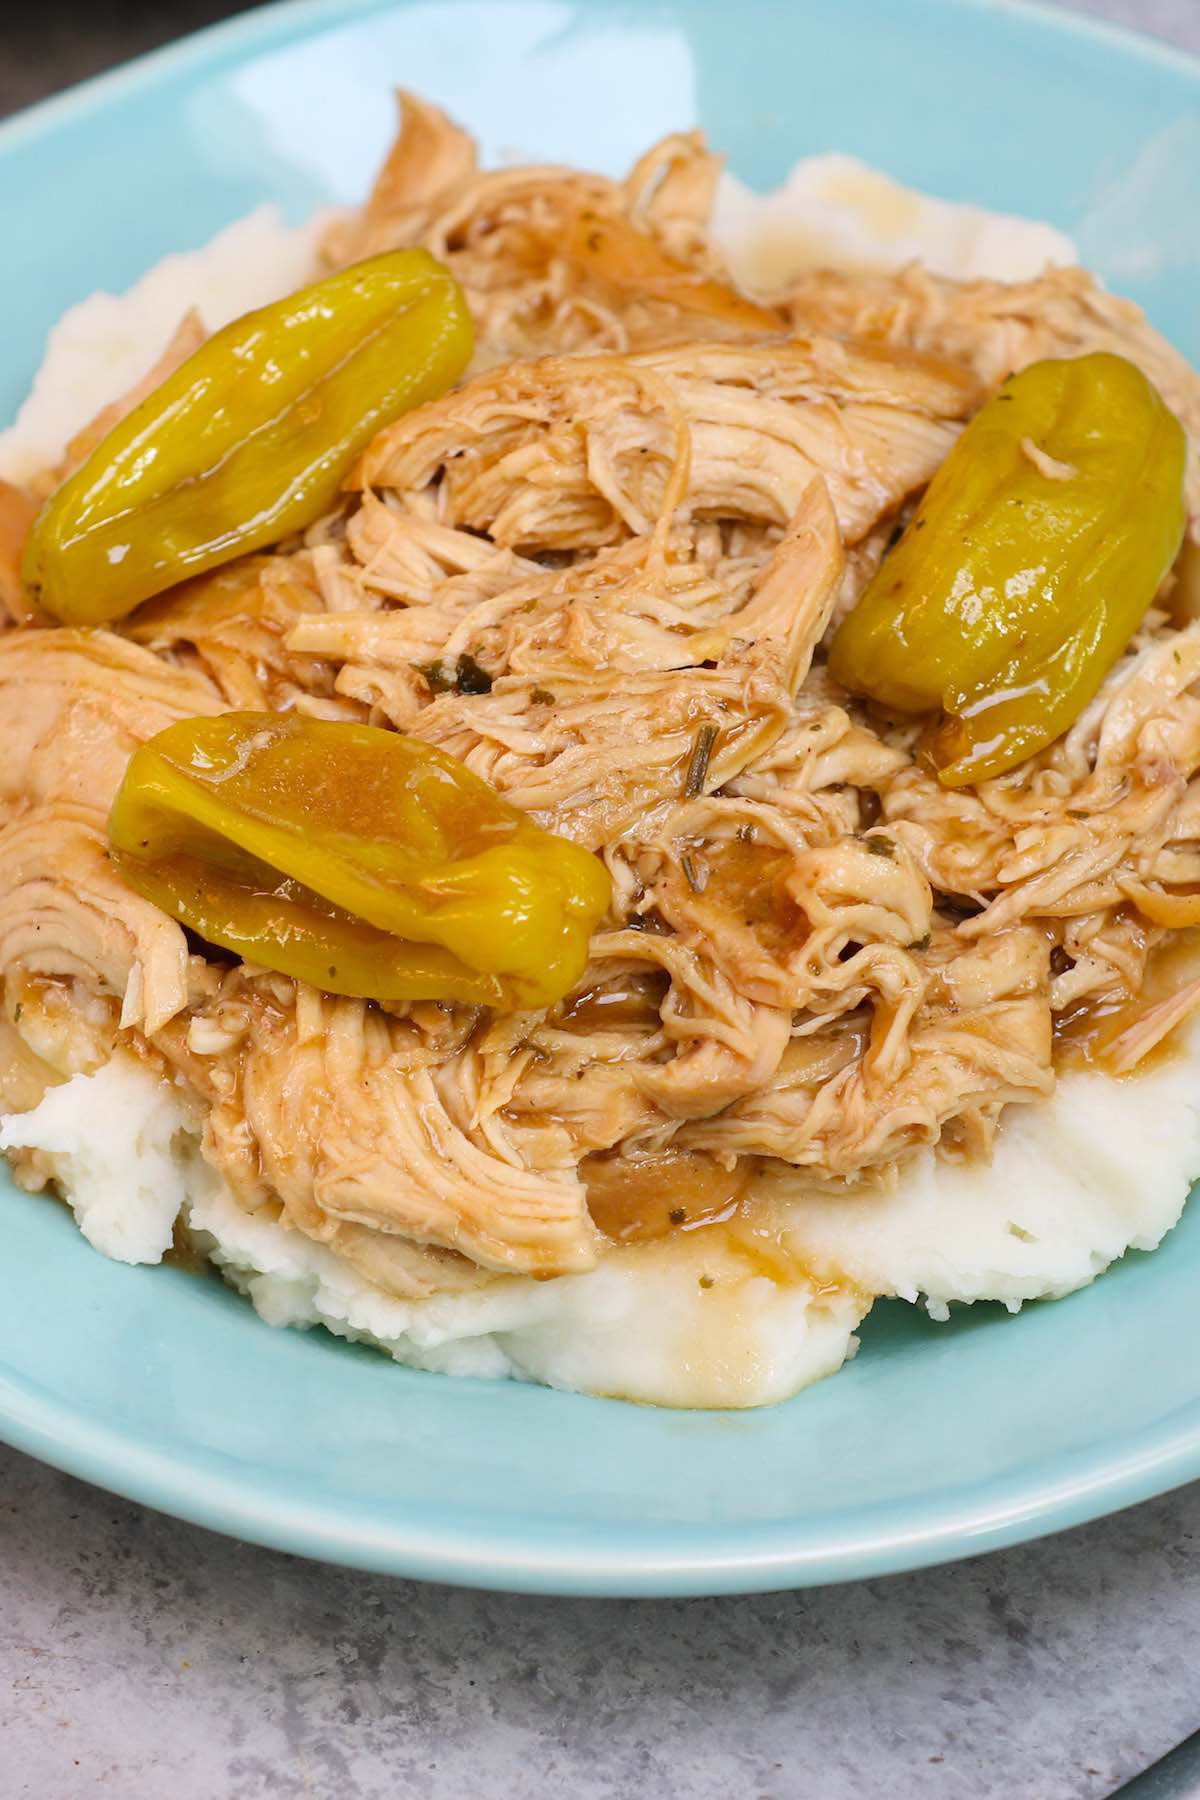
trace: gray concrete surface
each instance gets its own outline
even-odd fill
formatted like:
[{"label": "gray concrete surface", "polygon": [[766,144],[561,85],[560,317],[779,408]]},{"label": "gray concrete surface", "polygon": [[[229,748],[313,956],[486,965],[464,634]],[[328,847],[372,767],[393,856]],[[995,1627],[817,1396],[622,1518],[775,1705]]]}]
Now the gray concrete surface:
[{"label": "gray concrete surface", "polygon": [[[183,1526],[0,1449],[0,1800],[443,1800],[875,1800],[992,1800],[1096,1800],[1200,1724],[1200,1486],[1043,1543],[921,1575],[811,1593],[680,1603],[551,1601],[446,1591],[315,1566]],[[217,0],[170,5],[29,9],[0,23],[0,111],[228,9]],[[1086,9],[1200,48],[1199,0],[1092,0]]]},{"label": "gray concrete surface", "polygon": [[0,1795],[11,1800],[509,1800],[1097,1800],[1200,1723],[1200,1486],[1044,1543],[920,1575],[806,1593],[672,1603],[543,1600],[444,1590],[313,1565],[187,1528],[10,1455],[0,1465]]}]

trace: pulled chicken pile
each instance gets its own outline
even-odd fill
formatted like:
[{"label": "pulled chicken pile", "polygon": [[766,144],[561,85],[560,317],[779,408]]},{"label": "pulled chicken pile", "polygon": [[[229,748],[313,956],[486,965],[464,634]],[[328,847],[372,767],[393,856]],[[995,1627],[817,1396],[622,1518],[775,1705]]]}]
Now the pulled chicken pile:
[{"label": "pulled chicken pile", "polygon": [[[693,134],[656,144],[623,183],[548,166],[480,172],[472,140],[433,106],[405,95],[401,130],[366,206],[331,229],[323,250],[330,268],[395,245],[427,247],[462,283],[477,327],[476,364],[459,386],[382,431],[362,458],[341,505],[304,536],[173,589],[109,631],[51,627],[30,609],[14,570],[31,503],[9,488],[0,512],[0,957],[4,1002],[0,1102],[24,1108],[48,1081],[100,1064],[118,1041],[180,1079],[203,1121],[203,1150],[247,1209],[269,1208],[400,1297],[466,1289],[499,1271],[549,1276],[590,1268],[622,1232],[621,1194],[675,1184],[717,1211],[755,1173],[788,1165],[807,1188],[883,1178],[920,1146],[986,1157],[1004,1108],[1046,1097],[1081,1017],[1113,1016],[1107,1056],[1128,1070],[1200,1001],[1197,983],[1147,998],[1147,970],[1158,945],[1200,920],[1200,628],[1186,617],[1198,560],[1193,541],[1128,649],[1069,733],[1028,762],[976,787],[944,788],[921,756],[922,726],[849,697],[827,675],[823,648],[967,421],[1005,376],[1037,357],[1115,348],[1145,369],[1189,430],[1191,527],[1200,508],[1200,381],[1133,309],[1074,268],[1018,284],[822,272],[766,299],[735,292],[705,231],[720,165]],[[535,820],[603,858],[614,893],[577,990],[548,1010],[502,1015],[460,1005],[341,999],[209,950],[121,882],[108,859],[104,819],[132,749],[176,718],[263,708],[385,725],[449,750]],[[195,346],[192,320],[158,373]]]}]

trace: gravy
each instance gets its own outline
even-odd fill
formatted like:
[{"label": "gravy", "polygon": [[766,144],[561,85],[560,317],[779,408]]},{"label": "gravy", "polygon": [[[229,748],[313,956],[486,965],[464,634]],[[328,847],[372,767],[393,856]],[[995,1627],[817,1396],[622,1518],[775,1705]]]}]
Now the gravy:
[{"label": "gravy", "polygon": [[1163,1005],[1191,984],[1200,980],[1200,927],[1178,932],[1150,952],[1143,987],[1131,1000],[1093,1003],[1085,999],[1073,1010],[1054,1019],[1055,1061],[1058,1068],[1092,1068],[1123,1076],[1139,1075],[1160,1067],[1182,1054],[1181,1029],[1185,1019],[1178,1020],[1133,1066],[1123,1066],[1122,1050],[1124,1037],[1156,1007]]},{"label": "gravy", "polygon": [[587,1189],[589,1211],[598,1228],[618,1243],[644,1242],[662,1238],[674,1231],[693,1231],[730,1218],[743,1196],[749,1176],[741,1161],[730,1171],[704,1152],[671,1149],[643,1156],[592,1155],[579,1168]]},{"label": "gravy", "polygon": [[762,1277],[779,1286],[807,1286],[818,1296],[846,1293],[851,1285],[831,1272],[812,1269],[793,1246],[784,1208],[754,1190],[761,1168],[754,1158],[744,1158],[730,1171],[704,1152],[670,1149],[634,1158],[600,1154],[585,1159],[580,1172],[587,1185],[589,1210],[596,1225],[620,1246],[655,1243],[666,1247],[668,1239],[697,1269],[700,1286],[709,1289],[749,1277]]}]

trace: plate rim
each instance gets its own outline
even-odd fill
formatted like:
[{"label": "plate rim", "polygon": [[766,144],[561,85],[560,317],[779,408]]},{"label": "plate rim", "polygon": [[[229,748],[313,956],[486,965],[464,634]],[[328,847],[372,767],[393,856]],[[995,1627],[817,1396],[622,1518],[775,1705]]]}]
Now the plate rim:
[{"label": "plate rim", "polygon": [[[387,1575],[463,1587],[560,1597],[679,1598],[779,1591],[908,1573],[1029,1542],[1124,1510],[1200,1478],[1200,1400],[1181,1410],[1174,1431],[1157,1422],[1124,1439],[1119,1457],[1102,1448],[1074,1458],[1074,1472],[1034,1482],[1019,1476],[987,1483],[985,1502],[976,1484],[948,1504],[936,1490],[921,1503],[908,1502],[906,1528],[817,1539],[797,1549],[789,1523],[755,1524],[755,1549],[731,1548],[728,1529],[659,1524],[653,1541],[635,1548],[613,1533],[607,1548],[533,1545],[514,1514],[472,1544],[459,1528],[441,1529],[407,1510],[392,1529],[376,1516],[355,1523],[320,1501],[281,1502],[252,1477],[218,1474],[200,1461],[155,1448],[140,1435],[100,1425],[39,1392],[37,1383],[0,1372],[0,1441],[64,1472],[185,1522],[282,1552]],[[665,1554],[658,1534],[678,1541],[680,1551]],[[646,1524],[633,1526],[646,1539]]]},{"label": "plate rim", "polygon": [[[220,1474],[193,1458],[157,1448],[138,1433],[98,1423],[41,1391],[34,1380],[0,1369],[0,1441],[65,1472],[186,1522],[280,1551],[389,1575],[504,1591],[556,1596],[661,1598],[763,1592],[905,1573],[1038,1539],[1124,1509],[1200,1478],[1200,1399],[1177,1412],[1173,1424],[1160,1421],[1075,1459],[1072,1469],[1032,1479],[1015,1475],[947,1497],[940,1491],[907,1503],[905,1527],[813,1536],[799,1546],[787,1521],[755,1526],[751,1549],[731,1545],[729,1528],[671,1527],[681,1549],[671,1554],[639,1523],[640,1547],[612,1532],[606,1545],[533,1545],[516,1515],[505,1515],[474,1541],[459,1528],[440,1529],[409,1510],[391,1528],[376,1517],[357,1521],[320,1500],[283,1502],[252,1474]],[[221,20],[26,107],[0,123],[0,155],[88,116],[111,101],[143,92],[177,71],[200,72],[399,8],[390,0],[275,0]],[[1039,0],[939,0],[942,6],[986,18],[999,12],[1039,32],[1105,45],[1121,56],[1183,75],[1200,90],[1200,55],[1119,24]]]},{"label": "plate rim", "polygon": [[[73,84],[0,120],[0,153],[88,113],[108,100],[138,91],[166,72],[227,53],[234,58],[270,48],[275,39],[295,39],[397,9],[398,0],[268,0],[223,20],[216,21]],[[1076,10],[1069,0],[937,0],[940,5],[985,17],[1000,14],[1023,21],[1036,29],[1107,44],[1124,55],[1159,64],[1200,83],[1200,55],[1151,34]],[[575,0],[575,4],[606,6],[610,0]],[[707,6],[712,0],[691,0],[692,5]],[[481,0],[485,4],[503,5],[506,0]]]}]

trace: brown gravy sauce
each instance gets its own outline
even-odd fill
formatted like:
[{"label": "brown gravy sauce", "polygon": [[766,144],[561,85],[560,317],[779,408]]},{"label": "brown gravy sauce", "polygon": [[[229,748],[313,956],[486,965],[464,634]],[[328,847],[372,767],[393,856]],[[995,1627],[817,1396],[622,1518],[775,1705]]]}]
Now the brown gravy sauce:
[{"label": "brown gravy sauce", "polygon": [[670,1149],[656,1154],[630,1157],[603,1154],[588,1156],[579,1167],[587,1189],[589,1211],[597,1227],[617,1243],[648,1242],[678,1231],[694,1231],[730,1218],[742,1201],[749,1177],[741,1161],[730,1171],[704,1152]]},{"label": "brown gravy sauce", "polygon": [[181,1222],[177,1218],[173,1230],[173,1241],[161,1258],[163,1265],[175,1268],[194,1275],[211,1277],[220,1273],[208,1256],[194,1245]]},{"label": "brown gravy sauce", "polygon": [[793,868],[792,854],[769,845],[734,839],[711,848],[707,855],[707,877],[700,898],[705,909],[714,909],[741,924],[755,936],[768,954],[781,956],[794,946],[805,927],[804,914],[788,890],[785,880]]},{"label": "brown gravy sauce", "polygon": [[[798,1257],[773,1212],[753,1190],[759,1165],[745,1157],[730,1171],[704,1152],[669,1149],[637,1158],[600,1154],[585,1159],[579,1169],[587,1187],[589,1210],[598,1228],[619,1245],[647,1244],[671,1238],[699,1251],[710,1249],[727,1276],[731,1259],[739,1275],[763,1277],[778,1285],[808,1284],[818,1295],[845,1291],[847,1284],[831,1274],[814,1270]],[[721,1275],[700,1276],[702,1285],[714,1285]]]},{"label": "brown gravy sauce", "polygon": [[599,1030],[635,1026],[658,1028],[660,1008],[669,984],[668,977],[660,970],[631,972],[585,990],[570,1001],[562,1015],[563,1023],[584,1030]]},{"label": "brown gravy sauce", "polygon": [[1146,1074],[1169,1063],[1183,1054],[1183,1021],[1170,1030],[1130,1069],[1114,1068],[1119,1041],[1155,1006],[1165,1002],[1191,982],[1200,979],[1200,927],[1177,932],[1150,952],[1144,984],[1138,994],[1128,1001],[1091,1003],[1085,1000],[1070,1012],[1057,1016],[1054,1023],[1054,1060],[1060,1069],[1099,1069],[1124,1078]]}]

